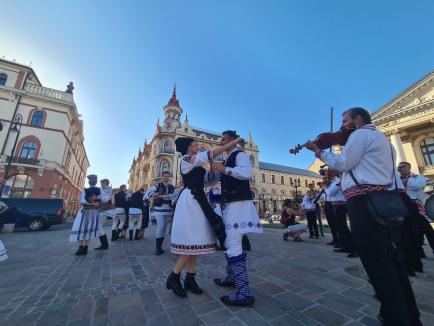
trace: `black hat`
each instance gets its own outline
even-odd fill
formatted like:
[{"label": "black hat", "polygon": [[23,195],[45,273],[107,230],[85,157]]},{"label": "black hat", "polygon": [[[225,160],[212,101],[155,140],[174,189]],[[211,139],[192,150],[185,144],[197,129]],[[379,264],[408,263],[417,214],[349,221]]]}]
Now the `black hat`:
[{"label": "black hat", "polygon": [[236,131],[234,130],[227,130],[222,133],[223,135],[226,134],[233,138],[237,138],[240,136],[238,136]]},{"label": "black hat", "polygon": [[189,146],[194,140],[194,139],[187,137],[180,137],[175,140],[176,147],[176,151],[180,152],[182,156],[187,154],[187,150]]}]

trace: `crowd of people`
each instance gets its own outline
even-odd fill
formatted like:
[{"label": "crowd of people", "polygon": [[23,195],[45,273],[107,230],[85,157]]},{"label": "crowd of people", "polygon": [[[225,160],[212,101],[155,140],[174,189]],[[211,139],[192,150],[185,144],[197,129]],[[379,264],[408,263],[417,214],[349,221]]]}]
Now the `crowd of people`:
[{"label": "crowd of people", "polygon": [[[308,230],[310,239],[323,238],[322,214],[326,218],[331,234],[331,241],[326,244],[335,247],[334,251],[347,254],[349,258],[359,257],[381,304],[379,317],[383,325],[420,325],[419,312],[409,278],[423,272],[424,237],[434,251],[434,232],[428,218],[432,209],[427,205],[434,192],[434,184],[427,183],[426,178],[412,173],[410,163],[401,161],[395,169],[395,152],[385,135],[372,125],[369,113],[361,108],[353,108],[343,113],[343,127],[352,130],[341,153],[325,151],[314,142],[309,141],[305,146],[325,163],[321,172],[324,178],[318,189],[312,183],[300,203],[290,199],[285,200],[280,222],[285,225],[283,240],[293,237],[294,242],[302,242],[302,234]],[[234,287],[236,291],[220,299],[227,305],[251,306],[254,300],[249,284],[246,262],[247,233],[263,233],[262,228],[255,208],[249,182],[252,177],[252,166],[248,155],[237,146],[242,142],[234,131],[225,131],[220,146],[202,152],[194,139],[182,137],[176,139],[176,149],[182,156],[180,171],[182,179],[177,188],[169,183],[170,173],[164,173],[162,182],[144,190],[129,194],[123,185],[115,195],[111,194],[107,179],[101,181],[101,188],[96,187],[96,176],[89,176],[89,188],[84,190],[81,198],[82,210],[77,214],[71,234],[71,240],[80,242],[76,255],[86,255],[89,240],[99,237],[102,245],[97,250],[108,249],[108,241],[102,227],[105,217],[112,216],[112,241],[119,239],[125,227],[128,231],[130,240],[142,238],[144,229],[148,226],[150,212],[157,222],[155,255],[163,255],[162,245],[168,231],[171,232],[171,252],[179,256],[167,279],[167,288],[178,296],[185,297],[188,291],[200,295],[203,291],[196,279],[196,262],[199,255],[214,253],[218,249],[224,250],[226,261],[226,275],[213,281],[217,286]],[[213,159],[223,153],[227,153],[224,162],[217,162]],[[299,221],[300,216],[306,217],[307,225]],[[185,279],[181,281],[182,270],[186,270]],[[210,186],[208,196],[204,190]]]},{"label": "crowd of people", "polygon": [[[124,230],[128,230],[129,241],[143,239],[144,230],[148,227],[150,217],[156,219],[155,252],[157,256],[164,254],[162,246],[166,236],[170,232],[171,252],[179,257],[167,279],[167,288],[180,297],[187,297],[187,291],[200,295],[203,291],[196,280],[196,262],[199,255],[213,253],[218,249],[223,250],[226,258],[226,274],[220,278],[215,279],[214,283],[218,286],[235,288],[234,292],[220,299],[226,305],[251,306],[254,300],[249,284],[246,263],[246,251],[251,248],[246,233],[263,233],[259,217],[254,205],[250,185],[253,172],[249,156],[236,145],[243,143],[234,130],[222,133],[221,145],[209,151],[199,151],[199,143],[191,138],[179,137],[176,141],[176,149],[182,156],[180,171],[182,178],[177,188],[170,184],[170,172],[163,172],[162,181],[146,190],[142,189],[132,193],[128,192],[124,184],[114,195],[107,179],[101,180],[101,187],[97,187],[97,175],[88,175],[89,187],[82,191],[80,202],[82,207],[75,218],[70,235],[70,242],[78,242],[78,248],[75,254],[82,257],[88,254],[89,241],[97,237],[102,244],[94,250],[108,250],[109,243],[103,227],[108,217],[112,218],[112,230],[111,241],[121,240]],[[216,162],[214,158],[226,152],[227,156],[224,162]],[[187,270],[183,282],[181,282],[181,272]],[[210,187],[208,197],[204,190]]]}]

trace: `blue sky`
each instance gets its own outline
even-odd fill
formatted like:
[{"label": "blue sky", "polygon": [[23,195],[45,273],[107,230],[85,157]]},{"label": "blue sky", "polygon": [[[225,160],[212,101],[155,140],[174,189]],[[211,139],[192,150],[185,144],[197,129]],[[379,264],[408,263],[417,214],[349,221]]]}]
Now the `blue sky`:
[{"label": "blue sky", "polygon": [[176,80],[179,100],[192,125],[216,131],[233,128],[245,137],[250,131],[260,148],[260,160],[305,168],[313,161],[312,153],[303,153],[295,157],[288,154],[288,148],[329,129],[329,107],[335,106],[335,126],[339,125],[340,114],[346,107],[359,106],[374,110],[412,83],[434,68],[433,18],[434,2],[429,0],[414,1],[282,0],[156,1],[93,1],[87,0],[65,1],[15,1],[2,2],[0,38],[0,56],[26,63],[30,62],[45,86],[63,90],[70,80],[76,85],[75,99],[85,124],[85,144],[91,165],[90,172],[112,179],[114,186],[126,182],[131,161],[146,137],[151,140],[158,117],[163,118],[162,107],[166,104]]}]

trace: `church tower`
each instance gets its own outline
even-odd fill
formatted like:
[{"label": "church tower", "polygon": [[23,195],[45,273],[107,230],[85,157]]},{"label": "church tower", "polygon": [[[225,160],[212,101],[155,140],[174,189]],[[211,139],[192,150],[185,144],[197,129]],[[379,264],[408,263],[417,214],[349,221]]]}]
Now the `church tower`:
[{"label": "church tower", "polygon": [[163,125],[163,131],[168,132],[173,132],[177,127],[178,129],[181,125],[180,119],[183,111],[176,96],[176,83],[174,86],[172,95],[167,104],[164,108],[163,110],[164,110],[165,117]]}]

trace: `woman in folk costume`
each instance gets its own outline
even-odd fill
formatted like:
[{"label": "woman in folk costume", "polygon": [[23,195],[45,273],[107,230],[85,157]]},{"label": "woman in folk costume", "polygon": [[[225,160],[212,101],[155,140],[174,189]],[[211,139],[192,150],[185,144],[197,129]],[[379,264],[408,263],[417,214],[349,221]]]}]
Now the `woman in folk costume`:
[{"label": "woman in folk costume", "polygon": [[[171,252],[180,256],[167,280],[167,289],[172,289],[175,294],[182,297],[187,296],[186,289],[196,294],[203,294],[202,290],[195,281],[195,270],[197,255],[212,253],[216,250],[216,234],[220,242],[224,242],[225,236],[223,220],[213,210],[209,204],[204,191],[205,183],[212,184],[214,175],[201,166],[213,162],[213,158],[221,154],[228,148],[237,144],[240,140],[236,139],[226,146],[217,147],[212,150],[199,152],[199,144],[191,138],[180,137],[176,141],[176,150],[182,154],[181,173],[184,184],[184,189],[179,196],[173,220],[171,240]],[[180,280],[180,273],[187,264],[188,270],[183,287]]]},{"label": "woman in folk costume", "polygon": [[82,207],[79,211],[74,221],[72,229],[70,233],[70,242],[79,242],[79,247],[75,255],[87,255],[89,241],[98,236],[99,232],[98,230],[99,226],[99,208],[101,204],[99,200],[100,192],[100,188],[96,187],[97,181],[97,175],[88,175],[89,188],[84,189],[81,194],[80,201]]}]

